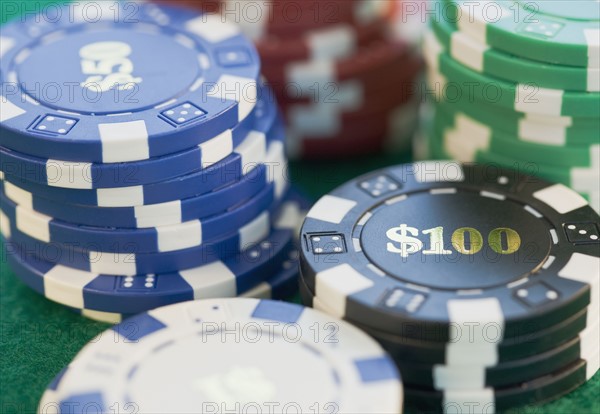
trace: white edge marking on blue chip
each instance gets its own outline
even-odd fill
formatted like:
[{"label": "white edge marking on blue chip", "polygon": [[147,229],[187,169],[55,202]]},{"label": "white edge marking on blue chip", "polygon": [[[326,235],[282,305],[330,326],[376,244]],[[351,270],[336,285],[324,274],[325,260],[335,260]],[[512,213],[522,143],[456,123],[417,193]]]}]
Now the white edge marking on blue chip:
[{"label": "white edge marking on blue chip", "polygon": [[334,196],[329,195],[325,195],[315,203],[315,204],[308,213],[306,217],[335,224],[339,224],[350,210],[355,207],[357,203],[355,201]]},{"label": "white edge marking on blue chip", "polygon": [[201,164],[202,168],[205,168],[224,159],[233,152],[233,135],[231,130],[228,129],[219,135],[199,145],[201,152],[201,158],[202,156]]},{"label": "white edge marking on blue chip", "polygon": [[6,37],[4,36],[0,36],[0,58],[1,58],[9,51],[13,48],[16,42],[13,38]]},{"label": "white edge marking on blue chip", "polygon": [[60,160],[50,159],[45,163],[46,167],[47,185],[51,187],[56,187],[78,189],[93,189],[91,173],[92,164],[85,162],[72,162]]},{"label": "white edge marking on blue chip", "polygon": [[342,264],[318,273],[316,276],[315,287],[315,295],[321,298],[322,300],[326,298],[328,306],[331,310],[335,312],[335,316],[341,317],[345,315],[346,301],[346,297],[369,288],[374,285],[373,281],[363,275],[355,269],[350,264]]},{"label": "white edge marking on blue chip", "polygon": [[66,266],[56,265],[46,273],[43,278],[44,286],[44,296],[53,301],[70,306],[80,308],[84,308],[84,302],[83,291],[84,287],[98,277],[98,275],[86,271],[75,269]]},{"label": "white edge marking on blue chip", "polygon": [[0,95],[0,123],[4,122],[17,117],[26,113],[26,111],[13,103],[3,95]]},{"label": "white edge marking on blue chip", "polygon": [[7,181],[4,181],[4,192],[6,196],[16,204],[24,207],[28,209],[33,210],[33,194]]},{"label": "white edge marking on blue chip", "polygon": [[145,121],[141,120],[136,121],[115,123],[106,123],[98,125],[99,135],[102,145],[102,159],[104,163],[109,163],[128,162],[140,160],[144,160],[150,158],[150,152],[148,140],[149,136]]},{"label": "white edge marking on blue chip", "polygon": [[264,133],[257,131],[250,131],[241,143],[233,150],[241,156],[242,170],[243,174],[244,174],[262,164],[267,157],[267,143],[266,136]]},{"label": "white edge marking on blue chip", "polygon": [[175,34],[174,39],[175,41],[184,47],[192,50],[195,48],[195,44],[193,40],[188,36],[178,33],[180,34]]},{"label": "white edge marking on blue chip", "polygon": [[211,43],[218,43],[231,38],[240,34],[242,30],[237,25],[223,21],[220,15],[204,14],[190,20],[185,23],[185,29],[201,37],[205,40]]},{"label": "white edge marking on blue chip", "polygon": [[285,154],[285,150],[283,142],[277,140],[270,143],[265,161],[265,165],[267,169],[267,176],[268,182],[273,182],[275,187],[275,198],[280,199],[284,193],[287,186],[287,159]]},{"label": "white edge marking on blue chip", "polygon": [[158,250],[160,252],[167,252],[185,249],[200,246],[203,241],[203,237],[202,224],[201,220],[194,220],[186,222],[172,225],[156,227]]},{"label": "white edge marking on blue chip", "polygon": [[195,299],[199,299],[215,297],[229,297],[237,295],[236,276],[223,262],[219,260],[203,266],[177,272],[193,289]]},{"label": "white edge marking on blue chip", "polygon": [[2,210],[0,210],[0,234],[2,234],[6,239],[10,239],[11,237],[11,230],[10,221],[8,217],[6,216]]},{"label": "white edge marking on blue chip", "polygon": [[460,182],[464,181],[464,172],[461,163],[450,161],[427,161],[423,162],[417,162],[412,164],[413,173],[416,181],[420,183],[439,182]]},{"label": "white edge marking on blue chip", "polygon": [[206,94],[209,97],[217,98],[221,100],[232,100],[238,103],[238,122],[244,120],[250,113],[255,106],[257,101],[257,82],[253,79],[230,75],[222,75]]},{"label": "white edge marking on blue chip", "polygon": [[133,186],[131,187],[107,188],[101,188],[96,190],[97,200],[98,207],[122,207],[144,205],[144,186]]},{"label": "white edge marking on blue chip", "polygon": [[574,253],[564,267],[558,272],[557,276],[577,281],[590,286],[591,297],[587,315],[588,323],[597,319],[600,314],[600,258],[579,253]]},{"label": "white edge marking on blue chip", "polygon": [[281,228],[294,229],[296,232],[296,236],[299,232],[299,225],[301,225],[303,217],[300,210],[300,206],[295,202],[290,201],[283,203],[279,211],[279,215],[277,219],[276,227]]},{"label": "white edge marking on blue chip", "polygon": [[137,274],[136,259],[136,255],[131,253],[124,253],[102,252],[88,251],[88,260],[91,273],[114,275],[133,276]]},{"label": "white edge marking on blue chip", "polygon": [[182,209],[180,200],[156,204],[136,206],[134,208],[134,213],[136,220],[136,224],[138,228],[145,228],[171,224],[176,223],[180,223],[182,219]]},{"label": "white edge marking on blue chip", "polygon": [[469,410],[478,409],[485,410],[485,414],[493,414],[496,412],[495,407],[495,401],[493,389],[489,388],[477,390],[444,390],[443,407],[448,409],[443,412],[456,412],[460,413],[473,412]]},{"label": "white edge marking on blue chip", "polygon": [[15,214],[16,218],[16,228],[23,233],[37,240],[47,243],[53,242],[50,238],[50,222],[52,218],[21,206],[17,205]]},{"label": "white edge marking on blue chip", "polygon": [[246,248],[267,238],[270,231],[270,215],[268,211],[265,211],[251,222],[240,228],[239,232],[240,238],[240,250],[245,250]]},{"label": "white edge marking on blue chip", "polygon": [[589,204],[587,202],[583,197],[564,185],[560,184],[555,184],[533,193],[533,197],[543,202],[561,214],[565,214],[587,205]]}]

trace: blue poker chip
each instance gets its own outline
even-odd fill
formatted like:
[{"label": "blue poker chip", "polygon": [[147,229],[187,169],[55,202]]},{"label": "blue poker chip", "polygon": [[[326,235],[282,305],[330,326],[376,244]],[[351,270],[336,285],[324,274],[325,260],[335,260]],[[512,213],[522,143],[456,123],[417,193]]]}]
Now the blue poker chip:
[{"label": "blue poker chip", "polygon": [[538,331],[555,325],[587,307],[591,298],[598,295],[598,270],[600,266],[600,217],[579,194],[564,186],[491,165],[467,165],[446,161],[434,161],[385,168],[350,181],[319,200],[308,214],[301,231],[301,270],[308,287],[323,304],[335,314],[380,331],[411,338],[447,343],[468,332],[472,342],[493,348],[505,339]]},{"label": "blue poker chip", "polygon": [[[87,189],[129,187],[155,183],[194,173],[222,160],[232,153],[243,141],[250,131],[269,131],[277,115],[277,111],[274,99],[266,86],[260,83],[258,102],[251,114],[234,127],[203,143],[192,148],[172,154],[135,162],[117,163],[96,163],[72,162],[50,158],[39,158],[0,147],[0,170],[11,176],[49,186],[76,189]],[[237,158],[228,158],[229,163],[239,162]]]},{"label": "blue poker chip", "polygon": [[132,207],[101,207],[65,204],[46,199],[24,191],[0,180],[0,189],[5,196],[18,205],[48,216],[64,221],[85,226],[102,227],[133,228],[147,228],[172,225],[203,218],[222,213],[249,200],[264,188],[264,182],[252,181],[247,177],[229,186],[209,193],[182,200],[151,205]]},{"label": "blue poker chip", "polygon": [[[275,115],[266,122],[260,123],[259,130],[251,130],[233,153],[221,161],[197,172],[165,181],[139,186],[96,189],[77,189],[54,187],[18,178],[4,173],[5,182],[25,192],[60,203],[104,207],[132,207],[176,201],[209,193],[221,187],[233,184],[239,179],[257,183],[266,173],[268,167],[261,166],[269,157],[269,152],[283,147],[285,136],[285,130]],[[285,155],[281,151],[281,157],[272,161],[283,163]]]},{"label": "blue poker chip", "polygon": [[[10,240],[21,250],[26,253],[32,253],[42,259],[68,267],[98,274],[104,274],[117,276],[162,273],[168,273],[193,268],[226,258],[245,250],[247,246],[257,242],[269,234],[271,218],[282,201],[280,200],[246,224],[229,233],[217,233],[217,237],[210,241],[206,241],[193,247],[160,252],[108,252],[77,247],[81,244],[76,240],[66,243],[44,242],[20,231],[15,226],[17,210],[0,211],[3,221],[9,225],[11,235]],[[127,240],[124,240],[123,250],[128,250]],[[135,245],[129,250],[135,250]]]},{"label": "blue poker chip", "polygon": [[[308,206],[305,201],[299,201],[291,198],[283,203],[272,223],[271,233],[254,243],[247,239],[244,251],[222,260],[216,260],[205,265],[179,272],[133,276],[113,276],[80,270],[42,260],[32,253],[23,252],[11,239],[11,235],[6,226],[1,227],[6,240],[5,246],[7,260],[13,271],[22,281],[39,293],[51,300],[70,307],[105,312],[128,314],[134,314],[165,305],[188,300],[212,297],[232,297],[257,287],[271,275],[276,274],[282,262],[289,259],[294,250],[298,227]],[[246,238],[257,235],[257,227],[247,229]]]},{"label": "blue poker chip", "polygon": [[97,2],[95,20],[90,21],[86,2],[59,7],[56,20],[30,14],[2,27],[2,60],[0,64],[0,132],[0,146],[36,157],[99,163],[115,163],[146,160],[192,148],[234,127],[251,113],[256,103],[260,61],[255,48],[236,26],[225,22],[217,15],[202,14],[186,9],[150,4],[152,3]]},{"label": "blue poker chip", "polygon": [[[315,310],[286,302],[245,298],[219,298],[185,302],[152,310],[128,319],[99,335],[85,346],[44,395],[38,407],[40,414],[51,411],[77,414],[89,412],[91,406],[95,412],[107,412],[112,407],[125,407],[135,401],[136,409],[143,413],[181,413],[210,411],[199,407],[214,407],[216,412],[225,411],[217,407],[236,407],[235,412],[245,411],[241,407],[251,403],[254,412],[286,412],[291,405],[296,412],[308,412],[317,407],[334,407],[342,413],[402,413],[403,389],[401,378],[393,361],[373,339],[352,325]],[[331,339],[316,340],[315,331],[321,335],[333,335]],[[313,381],[317,373],[320,380]]]},{"label": "blue poker chip", "polygon": [[0,193],[0,209],[11,221],[14,241],[20,240],[18,234],[23,234],[42,243],[54,243],[76,248],[82,252],[87,251],[121,253],[157,253],[181,250],[198,247],[219,239],[225,234],[232,234],[255,219],[278,202],[275,192],[275,183],[267,185],[255,196],[246,202],[220,214],[179,224],[141,229],[125,229],[110,227],[93,227],[72,224],[51,218],[16,204]]},{"label": "blue poker chip", "polygon": [[[282,300],[289,299],[296,295],[298,290],[298,278],[299,272],[298,253],[296,249],[289,250],[288,258],[281,263],[280,268],[275,271],[274,275],[245,292],[238,292],[239,297],[250,298]],[[122,322],[126,318],[134,316],[120,313],[95,311],[87,309],[68,308],[72,311],[94,321],[113,324]]]}]

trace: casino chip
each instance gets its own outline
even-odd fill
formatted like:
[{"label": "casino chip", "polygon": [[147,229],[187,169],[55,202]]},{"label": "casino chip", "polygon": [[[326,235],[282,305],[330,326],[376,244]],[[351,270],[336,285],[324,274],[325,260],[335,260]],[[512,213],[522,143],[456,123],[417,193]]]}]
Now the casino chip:
[{"label": "casino chip", "polygon": [[[234,0],[224,0],[220,2],[204,2],[174,1],[168,2],[205,10],[218,10],[224,20],[238,24],[255,43],[262,60],[262,71],[282,108],[284,117],[287,121],[288,153],[290,157],[309,159],[336,159],[357,157],[375,153],[407,153],[417,127],[415,112],[419,110],[413,98],[422,65],[422,59],[415,50],[422,27],[417,30],[415,10],[403,7],[401,0],[311,1],[294,2],[286,0],[277,0],[269,2],[250,2]],[[410,27],[416,30],[401,30],[399,26]],[[412,22],[404,24],[407,18]]]},{"label": "casino chip", "polygon": [[[225,23],[215,15],[205,15],[179,8],[161,7],[145,3],[131,11],[125,3],[107,2],[101,5],[100,21],[90,24],[85,22],[85,4],[62,8],[59,20],[36,19],[36,14],[3,26],[2,89],[1,146],[40,158],[54,157],[67,161],[112,163],[144,160],[188,149],[214,138],[232,128],[247,117],[255,106],[260,63],[256,50],[236,26]],[[28,85],[54,85],[59,88],[53,95]]]},{"label": "casino chip", "polygon": [[483,47],[471,38],[470,34],[454,28],[448,20],[440,18],[431,20],[431,26],[438,40],[443,44],[444,48],[453,59],[475,71],[485,73],[515,83],[526,83],[535,80],[536,84],[544,88],[589,92],[600,92],[600,67],[592,68],[551,64],[520,58],[502,51],[487,47]]},{"label": "casino chip", "polygon": [[[310,202],[290,187],[287,177],[285,127],[272,92],[259,75],[260,59],[251,41],[235,26],[225,23],[216,15],[140,1],[132,12],[124,2],[102,3],[102,19],[93,23],[82,18],[83,5],[61,8],[63,18],[51,20],[31,14],[2,28],[2,101],[0,127],[0,222],[7,261],[17,277],[40,294],[92,318],[112,321],[161,306],[194,299],[248,295],[282,299],[295,294],[296,235]],[[75,85],[72,100],[47,101],[48,94],[27,87],[30,83],[45,84]],[[93,104],[79,96],[94,86],[100,88]],[[40,65],[42,58],[54,63]]]},{"label": "casino chip", "polygon": [[[142,229],[96,228],[75,225],[53,219],[15,204],[0,194],[0,206],[12,225],[12,238],[16,242],[20,233],[41,243],[69,245],[76,241],[76,246],[84,251],[89,249],[97,252],[116,253],[160,253],[181,250],[200,246],[218,239],[223,234],[230,234],[247,225],[258,217],[276,201],[275,185],[269,185],[249,201],[229,211],[203,219],[167,226],[160,226]],[[40,223],[46,223],[45,227],[40,227]]]},{"label": "casino chip", "polygon": [[[71,204],[104,207],[133,207],[164,203],[185,199],[209,193],[237,182],[259,189],[265,186],[269,179],[269,163],[279,166],[285,164],[283,149],[284,149],[285,133],[279,121],[276,125],[269,125],[267,130],[251,130],[235,150],[234,154],[197,172],[150,184],[124,187],[93,189],[77,189],[56,187],[34,182],[5,173],[4,180],[12,185],[25,191],[53,201]],[[235,204],[238,200],[236,196],[228,205]]]},{"label": "casino chip", "polygon": [[[229,171],[234,171],[238,163],[243,164],[251,156],[253,147],[249,145],[241,145],[253,131],[263,132],[276,131],[274,126],[277,118],[277,108],[268,101],[272,98],[270,91],[260,82],[258,100],[249,116],[229,130],[197,146],[169,155],[139,161],[123,163],[95,163],[73,162],[48,158],[39,158],[0,147],[0,169],[8,175],[52,187],[79,189],[90,189],[130,187],[151,184],[195,173],[225,159],[227,162],[219,163]],[[208,173],[201,174],[205,180],[215,179],[213,170],[212,175]],[[238,156],[229,156],[233,153]]]},{"label": "casino chip", "polygon": [[[297,250],[293,249],[289,252],[287,260],[282,261],[281,267],[273,276],[247,291],[243,293],[240,292],[240,297],[265,299],[282,300],[292,298],[296,293],[298,289],[298,254]],[[134,315],[109,312],[105,312],[86,309],[69,308],[74,312],[78,313],[87,318],[99,322],[116,324]]]},{"label": "casino chip", "polygon": [[[203,407],[242,412],[251,407],[262,410],[268,408],[272,412],[286,412],[291,405],[300,412],[307,412],[317,406],[323,411],[333,407],[340,412],[383,413],[398,413],[402,412],[403,394],[401,380],[394,364],[374,340],[351,325],[314,310],[289,303],[251,299],[216,299],[182,303],[153,310],[129,319],[89,343],[50,385],[38,408],[41,413],[50,407],[70,407],[73,413],[86,412],[82,407],[96,406],[103,412],[114,406],[124,407],[132,400],[143,413],[191,412]],[[228,334],[237,330],[240,336]],[[320,381],[311,381],[316,375]],[[167,391],[170,398],[163,398]]]},{"label": "casino chip", "polygon": [[416,147],[421,149],[419,159],[448,158],[463,162],[483,162],[509,168],[517,168],[547,180],[564,184],[581,193],[596,210],[600,212],[600,142],[598,138],[600,99],[599,10],[595,1],[549,2],[534,7],[524,2],[495,1],[476,4],[455,0],[438,0],[431,5],[434,9],[430,30],[424,35],[423,52],[427,65],[428,88],[437,96],[431,123],[417,141]]},{"label": "casino chip", "polygon": [[31,288],[51,300],[69,307],[107,313],[134,314],[165,305],[193,299],[236,296],[252,290],[278,272],[294,250],[294,238],[308,204],[300,194],[291,192],[280,208],[277,215],[269,223],[269,215],[265,214],[242,230],[234,241],[245,249],[239,253],[232,247],[230,256],[220,260],[216,258],[204,265],[171,273],[128,276],[112,276],[98,272],[88,272],[40,258],[30,251],[22,251],[16,243],[12,242],[10,227],[3,218],[2,225],[7,261],[16,275]]},{"label": "casino chip", "polygon": [[408,408],[448,412],[449,405],[465,410],[469,401],[499,410],[522,404],[540,403],[566,394],[593,376],[599,367],[600,277],[600,218],[582,197],[566,187],[492,165],[470,165],[444,161],[433,161],[385,168],[350,181],[321,198],[309,212],[301,230],[301,295],[305,303],[351,322],[376,338],[395,360],[404,378]]},{"label": "casino chip", "polygon": [[445,0],[444,14],[450,22],[479,42],[519,57],[554,64],[582,67],[593,69],[600,67],[600,10],[595,0],[579,1],[559,1],[534,3],[499,0],[474,4],[464,0]]},{"label": "casino chip", "polygon": [[[441,89],[447,89],[446,82],[455,82],[462,90],[466,91],[466,85],[471,85],[469,92],[463,96],[459,96],[454,99],[467,101],[471,100],[492,103],[506,109],[534,114],[552,116],[566,116],[595,117],[600,111],[600,100],[597,93],[543,88],[539,87],[534,78],[528,83],[509,82],[470,69],[450,56],[432,33],[425,37],[424,54],[425,60],[429,68],[438,72],[441,79],[448,80],[440,84]],[[489,89],[491,84],[494,88],[493,96]]]},{"label": "casino chip", "polygon": [[[408,150],[416,125],[405,120],[410,117],[414,121],[415,104],[411,98],[422,67],[422,60],[415,50],[415,43],[410,43],[397,31],[390,30],[390,26],[397,26],[405,10],[391,1],[369,0],[345,1],[298,1],[278,0],[267,2],[252,2],[224,0],[219,9],[224,19],[239,24],[244,32],[254,41],[262,60],[262,71],[281,105],[287,122],[289,141],[288,153],[291,157],[309,159],[335,159],[356,157],[371,153],[400,153]],[[202,2],[197,2],[196,7],[204,8]]]}]

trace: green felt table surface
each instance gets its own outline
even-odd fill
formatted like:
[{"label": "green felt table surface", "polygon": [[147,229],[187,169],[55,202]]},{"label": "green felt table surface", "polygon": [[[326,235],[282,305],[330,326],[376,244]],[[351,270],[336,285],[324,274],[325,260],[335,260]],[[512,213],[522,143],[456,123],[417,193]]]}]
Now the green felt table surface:
[{"label": "green felt table surface", "polygon": [[[0,356],[1,363],[0,380],[0,414],[35,413],[38,402],[46,386],[59,371],[68,364],[81,348],[91,339],[110,326],[88,320],[42,297],[23,284],[10,270],[3,255],[0,259]],[[404,157],[396,156],[374,156],[340,162],[292,163],[291,176],[294,183],[312,197],[317,198],[344,182],[359,175],[387,165],[391,165],[411,160],[408,155]],[[561,413],[600,413],[600,377],[597,373],[588,383],[557,401],[542,406],[514,408],[510,413]],[[13,16],[7,14],[7,4],[14,5],[17,10],[23,10],[22,3],[28,3],[27,11],[42,7],[51,1],[4,1],[0,2],[0,24]]]}]

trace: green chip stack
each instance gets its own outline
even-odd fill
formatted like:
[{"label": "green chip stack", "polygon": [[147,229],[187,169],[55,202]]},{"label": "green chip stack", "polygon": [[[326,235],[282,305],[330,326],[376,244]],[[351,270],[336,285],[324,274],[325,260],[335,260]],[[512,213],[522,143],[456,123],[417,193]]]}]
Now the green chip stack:
[{"label": "green chip stack", "polygon": [[428,89],[436,95],[435,112],[426,132],[429,158],[452,158],[464,162],[482,162],[496,164],[566,185],[581,193],[598,212],[600,204],[600,7],[597,1],[546,1],[540,2],[439,0],[429,5],[433,10],[430,27],[424,42],[424,53],[428,68]]}]

